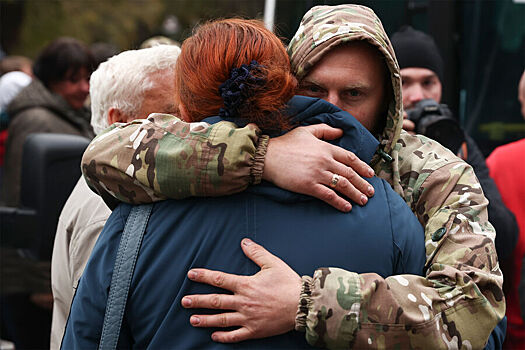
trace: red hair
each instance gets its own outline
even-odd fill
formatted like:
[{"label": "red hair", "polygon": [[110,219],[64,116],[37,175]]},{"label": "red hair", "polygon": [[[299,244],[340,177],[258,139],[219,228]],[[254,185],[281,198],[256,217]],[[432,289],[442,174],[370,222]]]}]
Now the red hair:
[{"label": "red hair", "polygon": [[256,123],[262,130],[282,130],[288,126],[287,119],[282,112],[288,100],[293,96],[297,83],[291,72],[289,59],[284,46],[280,39],[270,31],[265,28],[262,22],[257,20],[227,19],[209,22],[197,28],[192,36],[184,41],[176,66],[176,77],[177,99],[185,108],[189,118],[193,121],[199,121],[209,116],[218,115],[220,108],[224,108],[224,102],[219,92],[219,86],[229,79],[232,69],[237,68],[244,64],[248,66],[253,59],[262,66],[254,73],[261,78],[265,81],[261,86],[252,86],[253,92],[238,110],[239,116],[247,121]]}]

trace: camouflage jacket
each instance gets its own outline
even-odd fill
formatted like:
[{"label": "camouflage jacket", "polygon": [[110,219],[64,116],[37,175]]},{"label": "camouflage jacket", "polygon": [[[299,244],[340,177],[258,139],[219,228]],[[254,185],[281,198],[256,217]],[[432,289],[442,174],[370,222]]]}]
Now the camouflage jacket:
[{"label": "camouflage jacket", "polygon": [[171,198],[179,199],[194,196],[217,196],[243,191],[248,185],[260,183],[263,169],[268,137],[260,134],[260,130],[252,123],[241,129],[231,122],[222,122],[212,125],[203,122],[189,124],[172,115],[155,113],[144,119],[139,119],[127,124],[116,123],[94,139],[88,147],[82,159],[82,172],[90,187],[101,196],[112,209],[118,201],[136,204],[146,203]]},{"label": "camouflage jacket", "polygon": [[[426,256],[425,277],[410,275],[394,276],[384,279],[375,273],[359,274],[335,268],[319,268],[312,277],[303,277],[303,290],[295,329],[305,330],[308,343],[317,346],[335,348],[437,348],[482,349],[492,330],[505,314],[505,302],[502,290],[503,279],[499,266],[494,244],[495,233],[487,218],[487,201],[471,167],[437,143],[422,136],[412,136],[401,130],[402,118],[401,82],[398,65],[391,45],[377,17],[369,8],[353,5],[315,7],[306,14],[297,33],[289,46],[292,67],[299,80],[331,47],[353,40],[366,40],[377,47],[384,56],[391,74],[393,98],[390,104],[384,130],[378,137],[382,147],[371,162],[377,175],[390,183],[396,192],[402,196],[425,228]],[[255,128],[251,126],[239,129],[228,123],[209,125],[199,123],[195,126],[164,116],[117,127],[95,139],[84,156],[83,171],[89,182],[100,192],[134,203],[173,197],[216,195],[232,193],[260,180],[266,139],[259,137]],[[258,140],[265,141],[258,148]]]},{"label": "camouflage jacket", "polygon": [[425,277],[407,275],[384,278],[372,273],[360,275],[334,268],[318,269],[312,278],[304,277],[301,304],[308,307],[297,318],[296,329],[305,329],[309,344],[328,347],[383,348],[433,348],[482,349],[491,332],[505,314],[505,302],[502,290],[503,279],[498,262],[494,243],[495,231],[488,221],[486,199],[471,167],[436,142],[420,135],[412,136],[401,129],[403,115],[399,67],[391,44],[379,19],[371,9],[359,5],[315,6],[306,13],[297,32],[288,47],[293,70],[299,80],[333,47],[356,40],[365,40],[377,48],[383,56],[390,72],[393,97],[390,103],[384,130],[378,136],[382,148],[371,162],[377,175],[390,183],[396,192],[402,196],[425,228],[426,254]]}]

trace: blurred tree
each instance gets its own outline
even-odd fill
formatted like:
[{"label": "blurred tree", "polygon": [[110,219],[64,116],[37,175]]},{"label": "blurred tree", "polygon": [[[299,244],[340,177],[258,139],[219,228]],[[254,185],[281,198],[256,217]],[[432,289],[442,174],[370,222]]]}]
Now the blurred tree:
[{"label": "blurred tree", "polygon": [[[255,18],[262,19],[264,11],[264,0],[168,0],[164,0],[165,8],[165,16],[175,16],[178,21],[180,29],[178,32],[171,35],[171,38],[181,42],[190,35],[194,26],[207,20],[218,18],[238,17],[245,18]],[[168,33],[159,32],[158,34],[168,35]]]},{"label": "blurred tree", "polygon": [[[244,18],[263,18],[264,0],[84,0],[0,0],[0,37],[2,46],[7,53],[23,55],[34,58],[43,47],[58,36],[71,36],[90,44],[96,42],[105,42],[115,45],[121,50],[138,48],[141,42],[154,35],[164,35],[181,42],[189,35],[196,24],[214,18],[238,16]],[[171,30],[167,29],[166,23],[171,24]]]},{"label": "blurred tree", "polygon": [[[144,34],[154,32],[161,22],[165,12],[165,3],[161,0],[115,0],[111,1],[99,0],[74,1],[68,0],[52,0],[30,1],[0,0],[0,8],[2,21],[1,28],[2,45],[8,54],[18,54],[33,57],[48,43],[59,36],[72,36],[89,44],[95,42],[107,42],[115,45],[122,50],[138,47]],[[9,32],[9,38],[3,36]],[[10,19],[7,24],[4,18]]]}]

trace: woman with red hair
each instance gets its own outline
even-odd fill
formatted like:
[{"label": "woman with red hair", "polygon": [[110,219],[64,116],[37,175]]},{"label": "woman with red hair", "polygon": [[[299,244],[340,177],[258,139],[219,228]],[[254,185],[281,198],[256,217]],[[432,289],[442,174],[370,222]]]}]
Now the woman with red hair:
[{"label": "woman with red hair", "polygon": [[[211,335],[214,329],[202,328],[198,318],[188,322],[192,311],[183,308],[180,301],[184,295],[222,292],[219,288],[193,283],[186,278],[186,272],[195,266],[251,276],[259,269],[236,248],[238,243],[244,236],[258,241],[284,259],[297,273],[292,271],[286,279],[297,280],[297,289],[287,291],[297,298],[310,292],[307,288],[302,290],[299,274],[309,274],[319,266],[336,266],[359,273],[374,273],[384,277],[395,274],[421,274],[425,258],[422,227],[405,203],[384,180],[375,177],[369,180],[376,192],[365,207],[355,206],[351,213],[343,213],[314,198],[285,191],[265,182],[229,197],[199,198],[153,203],[150,216],[135,216],[135,210],[152,206],[133,207],[124,203],[114,210],[99,238],[79,284],[72,307],[62,346],[67,349],[95,348],[107,334],[117,334],[119,347],[154,348],[222,348],[228,345],[213,342]],[[255,121],[264,132],[273,136],[300,125],[326,123],[343,130],[345,135],[335,142],[369,163],[379,143],[360,123],[347,113],[322,100],[293,95],[296,85],[284,47],[279,39],[258,21],[235,19],[212,21],[200,27],[183,44],[176,68],[177,97],[181,117],[188,121],[205,121],[212,124],[225,119],[241,126]],[[146,227],[132,276],[121,332],[107,331],[104,319],[105,309],[113,307],[115,295],[123,293],[111,284],[120,282],[113,274],[120,271],[118,250],[132,241],[124,227],[138,219]],[[242,348],[309,348],[303,335],[292,331],[295,317],[305,323],[305,305],[298,307],[282,307],[282,317],[267,325],[267,334],[275,334],[274,329],[290,329],[287,333],[268,338],[241,343]],[[134,135],[154,149],[177,146],[177,141],[169,135],[192,132],[205,134],[210,131],[206,125],[194,126],[192,130],[178,129],[178,119],[173,116],[153,114],[142,124],[156,123],[161,126],[162,138],[137,129]],[[218,316],[208,321],[222,327],[235,327],[243,322],[242,315],[233,313],[228,319]],[[220,157],[225,145],[218,143],[196,151]],[[158,167],[178,167],[182,164],[163,163],[163,153],[159,151],[156,159]],[[342,301],[351,299],[353,290],[343,290],[340,296]],[[145,152],[145,162],[149,149],[137,147],[137,160]],[[350,311],[346,322],[357,322],[352,316],[353,305],[347,305]],[[233,336],[242,337],[247,330],[240,327]],[[247,250],[252,241],[245,238],[242,246]],[[274,299],[269,294],[261,303],[271,303]],[[332,187],[338,183],[338,176],[333,176]],[[246,288],[241,286],[223,286],[229,289]],[[264,269],[265,261],[256,261]],[[148,138],[160,141],[149,143]]]},{"label": "woman with red hair", "polygon": [[289,127],[287,117],[283,114],[286,104],[294,94],[297,83],[291,72],[290,63],[284,46],[279,38],[265,28],[260,21],[252,20],[230,19],[214,22],[200,27],[195,34],[184,42],[184,50],[178,60],[176,68],[176,89],[178,93],[177,100],[181,109],[181,117],[188,121],[199,121],[218,114],[231,121],[235,118],[257,124],[261,129],[279,131]]}]

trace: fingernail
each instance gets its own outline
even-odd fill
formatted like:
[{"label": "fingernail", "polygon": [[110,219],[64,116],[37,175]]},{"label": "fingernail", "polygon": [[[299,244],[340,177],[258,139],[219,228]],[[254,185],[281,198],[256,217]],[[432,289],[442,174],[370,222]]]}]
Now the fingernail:
[{"label": "fingernail", "polygon": [[182,300],[182,302],[183,306],[188,307],[190,307],[192,305],[192,301],[191,298],[185,297]]},{"label": "fingernail", "polygon": [[243,245],[248,246],[252,244],[254,242],[251,239],[247,238],[245,238],[242,242]]},{"label": "fingernail", "polygon": [[193,280],[194,279],[197,277],[197,273],[195,271],[191,270],[188,273],[188,278]]},{"label": "fingernail", "polygon": [[374,194],[374,188],[371,186],[369,186],[367,190],[368,190],[368,194],[369,196],[373,196]]},{"label": "fingernail", "polygon": [[345,212],[349,212],[352,208],[351,204],[348,203],[344,206],[343,211]]},{"label": "fingernail", "polygon": [[218,341],[218,337],[214,334],[213,333],[211,337],[213,341]]},{"label": "fingernail", "polygon": [[369,168],[368,171],[368,175],[371,177],[375,175],[375,173],[373,169]]},{"label": "fingernail", "polygon": [[190,323],[193,325],[198,325],[200,322],[200,318],[197,316],[191,316],[190,319]]},{"label": "fingernail", "polygon": [[366,196],[362,195],[361,198],[361,204],[364,205],[367,203],[368,199]]}]

